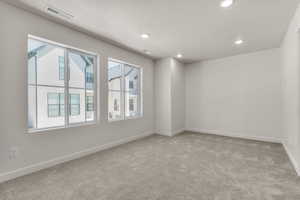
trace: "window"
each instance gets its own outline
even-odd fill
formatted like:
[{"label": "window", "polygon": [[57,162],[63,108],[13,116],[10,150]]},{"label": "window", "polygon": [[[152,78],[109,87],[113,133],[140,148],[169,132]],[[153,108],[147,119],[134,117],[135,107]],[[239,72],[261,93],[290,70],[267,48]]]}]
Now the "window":
[{"label": "window", "polygon": [[133,81],[129,81],[129,89],[133,89],[134,87],[134,82]]},{"label": "window", "polygon": [[108,67],[108,85],[109,89],[108,100],[108,116],[109,120],[120,120],[125,119],[142,116],[141,109],[141,68],[128,64],[118,61],[113,60],[109,60]]},{"label": "window", "polygon": [[94,105],[93,100],[94,99],[93,96],[86,96],[86,111],[89,111],[87,112],[92,111],[93,111],[93,103]]},{"label": "window", "polygon": [[59,117],[64,116],[64,94],[62,93],[48,93],[47,97],[48,109],[48,117]]},{"label": "window", "polygon": [[134,111],[134,99],[129,99],[129,111]]},{"label": "window", "polygon": [[80,115],[80,94],[70,94],[70,115],[73,116]]},{"label": "window", "polygon": [[119,104],[117,99],[114,99],[114,111],[119,111]]},{"label": "window", "polygon": [[96,119],[96,87],[96,65],[97,57],[94,55],[62,46],[31,36],[29,36],[28,41],[28,127],[31,131],[57,127],[68,127],[74,124],[81,124],[89,122],[94,122]]},{"label": "window", "polygon": [[59,80],[64,80],[64,70],[65,60],[63,56],[59,56],[58,59],[59,57]]}]

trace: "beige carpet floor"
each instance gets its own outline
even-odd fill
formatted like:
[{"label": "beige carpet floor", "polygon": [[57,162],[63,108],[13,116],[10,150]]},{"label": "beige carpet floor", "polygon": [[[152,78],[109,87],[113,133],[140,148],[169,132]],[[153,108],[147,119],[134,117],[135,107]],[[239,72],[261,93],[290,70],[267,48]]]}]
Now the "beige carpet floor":
[{"label": "beige carpet floor", "polygon": [[152,136],[60,165],[4,183],[0,185],[0,200],[300,200],[300,178],[296,174],[281,144],[276,144],[209,135],[191,133],[187,132],[174,137]]}]

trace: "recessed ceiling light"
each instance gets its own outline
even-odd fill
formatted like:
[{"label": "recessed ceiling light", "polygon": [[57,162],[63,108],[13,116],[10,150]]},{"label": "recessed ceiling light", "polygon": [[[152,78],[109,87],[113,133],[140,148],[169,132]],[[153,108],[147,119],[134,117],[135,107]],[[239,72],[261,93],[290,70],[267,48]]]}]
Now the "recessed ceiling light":
[{"label": "recessed ceiling light", "polygon": [[241,39],[239,39],[235,41],[236,46],[237,45],[240,45],[244,43],[245,42]]},{"label": "recessed ceiling light", "polygon": [[145,34],[141,34],[141,38],[146,39],[147,39],[151,36],[149,34],[143,33]]},{"label": "recessed ceiling light", "polygon": [[220,6],[226,8],[232,6],[234,0],[223,0],[220,4]]},{"label": "recessed ceiling light", "polygon": [[178,58],[182,58],[183,57],[182,54],[178,53],[176,57]]}]

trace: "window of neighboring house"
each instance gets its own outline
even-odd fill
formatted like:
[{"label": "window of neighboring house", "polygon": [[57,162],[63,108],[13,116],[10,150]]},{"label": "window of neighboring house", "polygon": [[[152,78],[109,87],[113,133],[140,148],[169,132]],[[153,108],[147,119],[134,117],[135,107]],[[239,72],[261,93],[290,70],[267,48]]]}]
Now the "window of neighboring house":
[{"label": "window of neighboring house", "polygon": [[64,115],[64,94],[62,93],[48,93],[47,96],[48,113],[48,117],[51,118],[56,117],[60,117]]},{"label": "window of neighboring house", "polygon": [[141,82],[141,68],[125,63],[111,59],[110,59],[108,63],[108,87],[109,91],[108,98],[108,116],[109,120],[121,120],[129,118],[138,117],[142,117]]},{"label": "window of neighboring house", "polygon": [[64,73],[65,75],[64,69],[65,61],[64,56],[60,56],[58,57],[59,59],[59,80],[64,80]]},{"label": "window of neighboring house", "polygon": [[[56,44],[30,35],[28,39],[28,125],[29,130],[33,131],[59,127],[66,128],[73,124],[81,124],[89,122],[95,122],[97,114],[96,104],[97,100],[97,86],[96,81],[97,57],[94,55],[62,46]],[[69,77],[66,82],[65,77]],[[81,109],[81,105],[86,107]]]},{"label": "window of neighboring house", "polygon": [[117,99],[114,99],[114,111],[119,111],[119,104]]},{"label": "window of neighboring house", "polygon": [[129,111],[134,111],[134,99],[129,99]]},{"label": "window of neighboring house", "polygon": [[129,89],[133,89],[134,87],[134,82],[133,81],[129,81]]},{"label": "window of neighboring house", "polygon": [[70,115],[73,116],[80,115],[80,94],[70,94]]},{"label": "window of neighboring house", "polygon": [[93,100],[94,99],[93,96],[87,96],[86,99],[86,111],[93,111],[93,103],[94,105]]}]

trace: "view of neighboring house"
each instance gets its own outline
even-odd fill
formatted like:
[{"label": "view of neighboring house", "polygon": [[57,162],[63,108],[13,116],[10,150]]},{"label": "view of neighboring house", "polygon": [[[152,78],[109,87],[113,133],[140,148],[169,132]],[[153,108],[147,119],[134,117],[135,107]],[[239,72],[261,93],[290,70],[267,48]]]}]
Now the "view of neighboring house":
[{"label": "view of neighboring house", "polygon": [[126,118],[137,117],[139,112],[140,106],[140,101],[141,101],[139,92],[140,90],[140,69],[136,67],[126,64],[115,61],[109,61],[108,71],[108,75],[109,85],[108,84],[109,92],[109,98],[108,96],[109,102],[109,108],[108,118],[111,120],[116,120]]},{"label": "view of neighboring house", "polygon": [[[65,122],[65,70],[66,60],[65,49],[36,40],[29,39],[28,44],[28,101],[29,106],[28,115],[28,119],[29,127],[34,128],[43,128],[59,126],[64,126]],[[93,65],[94,62],[93,57],[79,53],[71,52],[68,55],[69,59],[68,60],[70,68],[69,75],[69,123],[79,123],[94,120],[94,97],[93,84],[94,80]]]}]

